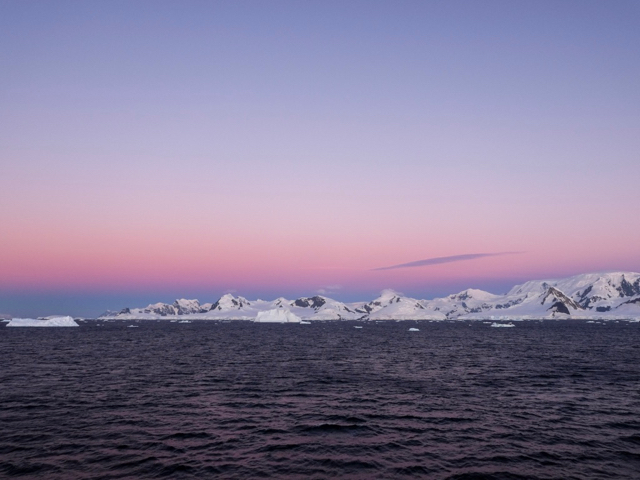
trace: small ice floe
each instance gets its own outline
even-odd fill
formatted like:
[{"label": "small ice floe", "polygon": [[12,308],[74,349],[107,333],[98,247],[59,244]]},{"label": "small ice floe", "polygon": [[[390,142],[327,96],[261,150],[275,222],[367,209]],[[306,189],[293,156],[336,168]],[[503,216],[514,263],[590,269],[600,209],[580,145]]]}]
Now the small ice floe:
[{"label": "small ice floe", "polygon": [[421,331],[417,328],[412,328],[414,327],[410,328],[409,327],[408,331],[413,332]]},{"label": "small ice floe", "polygon": [[7,325],[7,327],[77,327],[79,326],[72,317],[68,316],[62,317],[48,317],[45,319],[13,318]]},{"label": "small ice floe", "polygon": [[137,328],[140,326],[136,325],[128,325],[127,329],[128,328]]},{"label": "small ice floe", "polygon": [[364,327],[360,326],[355,326],[354,328],[358,329],[362,329]]},{"label": "small ice floe", "polygon": [[494,322],[494,323],[491,324],[490,327],[514,327],[516,326],[512,323],[506,323],[508,324]]},{"label": "small ice floe", "polygon": [[307,325],[312,323],[308,321],[301,321],[298,323],[303,324]]},{"label": "small ice floe", "polygon": [[193,323],[189,320],[181,320],[177,323]]}]

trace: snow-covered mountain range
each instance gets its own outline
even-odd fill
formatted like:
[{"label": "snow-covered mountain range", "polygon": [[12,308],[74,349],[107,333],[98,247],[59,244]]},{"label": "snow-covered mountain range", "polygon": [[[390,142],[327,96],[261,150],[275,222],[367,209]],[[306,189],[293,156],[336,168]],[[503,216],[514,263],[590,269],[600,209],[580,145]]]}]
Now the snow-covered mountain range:
[{"label": "snow-covered mountain range", "polygon": [[224,320],[254,320],[260,312],[282,309],[304,320],[443,320],[450,319],[473,320],[569,318],[608,319],[640,319],[640,274],[632,272],[582,274],[561,280],[534,280],[514,287],[505,295],[498,295],[480,290],[470,289],[447,297],[428,300],[413,299],[390,290],[383,291],[379,297],[369,302],[345,303],[322,296],[305,297],[292,300],[281,298],[272,301],[251,300],[227,294],[213,303],[200,304],[198,300],[179,299],[172,304],[156,303],[143,308],[126,308],[117,313],[108,312],[99,318],[106,319],[173,319]]}]

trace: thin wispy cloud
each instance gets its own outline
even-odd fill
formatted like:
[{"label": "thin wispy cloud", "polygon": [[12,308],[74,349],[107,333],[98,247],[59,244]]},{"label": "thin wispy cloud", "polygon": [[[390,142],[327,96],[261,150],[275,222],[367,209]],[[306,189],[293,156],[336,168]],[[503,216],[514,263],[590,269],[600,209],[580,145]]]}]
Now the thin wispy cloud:
[{"label": "thin wispy cloud", "polygon": [[343,287],[340,285],[331,285],[318,289],[317,292],[318,294],[323,295],[335,293],[341,289]]},{"label": "thin wispy cloud", "polygon": [[478,253],[457,255],[441,257],[435,257],[427,259],[409,262],[385,267],[376,268],[372,270],[387,270],[404,268],[428,266],[449,263],[472,260],[480,258],[518,254],[521,254],[525,252],[496,252],[494,253]]}]

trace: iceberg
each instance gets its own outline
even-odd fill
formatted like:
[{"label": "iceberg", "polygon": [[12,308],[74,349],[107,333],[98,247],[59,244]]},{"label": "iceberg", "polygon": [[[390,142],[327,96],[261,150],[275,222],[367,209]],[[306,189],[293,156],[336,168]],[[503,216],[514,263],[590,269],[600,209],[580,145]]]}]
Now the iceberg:
[{"label": "iceberg", "polygon": [[259,323],[300,323],[301,321],[300,317],[299,317],[288,310],[283,308],[278,308],[259,312],[255,318],[254,322]]},{"label": "iceberg", "polygon": [[13,318],[7,325],[7,327],[77,327],[79,326],[72,317],[68,316],[62,317],[49,317],[45,319],[16,318]]},{"label": "iceberg", "polygon": [[409,328],[408,331],[413,332],[421,331],[417,328]]},{"label": "iceberg", "polygon": [[508,324],[494,322],[494,323],[491,324],[490,327],[514,327],[516,326],[512,323],[508,323]]}]

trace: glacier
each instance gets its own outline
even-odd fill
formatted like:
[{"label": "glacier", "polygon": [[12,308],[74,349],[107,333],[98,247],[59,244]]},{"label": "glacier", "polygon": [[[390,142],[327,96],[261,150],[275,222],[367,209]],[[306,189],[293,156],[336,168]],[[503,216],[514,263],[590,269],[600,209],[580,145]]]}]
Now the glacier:
[{"label": "glacier", "polygon": [[244,297],[225,294],[215,302],[202,304],[197,300],[178,299],[172,304],[157,303],[141,308],[126,308],[116,313],[108,312],[99,318],[104,319],[139,320],[181,319],[202,320],[244,320],[255,321],[260,313],[280,309],[284,309],[304,321],[357,320],[382,321],[421,320],[437,321],[450,320],[510,320],[549,319],[625,320],[640,320],[640,274],[635,272],[607,272],[582,274],[562,279],[534,280],[515,286],[505,294],[495,294],[476,289],[468,289],[445,297],[426,300],[411,298],[389,289],[382,291],[379,297],[371,301],[346,303],[318,295],[291,300],[281,297],[272,301],[260,300],[248,300]]}]

